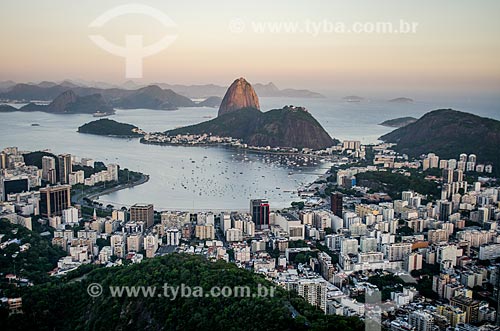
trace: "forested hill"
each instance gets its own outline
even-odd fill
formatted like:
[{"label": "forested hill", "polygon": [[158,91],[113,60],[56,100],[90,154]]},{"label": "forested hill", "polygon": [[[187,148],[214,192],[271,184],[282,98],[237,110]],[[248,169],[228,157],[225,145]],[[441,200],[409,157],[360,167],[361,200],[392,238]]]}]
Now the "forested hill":
[{"label": "forested hill", "polygon": [[[135,297],[111,297],[109,289],[110,285],[134,286],[139,285],[154,286],[163,293],[162,287],[166,282],[170,286],[200,286],[206,294],[214,286],[222,287],[249,286],[251,293],[255,294],[259,285],[268,287],[276,285],[267,281],[257,274],[238,268],[234,265],[222,261],[210,262],[202,257],[182,254],[172,254],[165,256],[146,260],[141,263],[127,266],[107,268],[99,268],[89,273],[81,282],[64,280],[24,289],[23,298],[23,314],[12,315],[6,319],[3,311],[4,327],[10,330],[179,330],[327,330],[358,331],[364,330],[364,325],[358,318],[326,315],[320,310],[311,306],[292,293],[276,287],[275,297],[260,297],[251,295],[250,297],[212,297],[208,296],[171,299],[154,295],[146,298],[142,295]],[[102,295],[94,298],[87,293],[87,286],[92,283],[100,283],[104,290]],[[292,312],[299,312],[299,316],[292,316]]]},{"label": "forested hill", "polygon": [[396,143],[396,151],[416,157],[423,154],[432,152],[442,158],[457,158],[461,153],[476,154],[478,163],[493,164],[494,173],[499,175],[500,161],[499,147],[500,143],[500,121],[450,109],[440,109],[427,113],[415,122],[393,131],[379,138],[387,142]]}]

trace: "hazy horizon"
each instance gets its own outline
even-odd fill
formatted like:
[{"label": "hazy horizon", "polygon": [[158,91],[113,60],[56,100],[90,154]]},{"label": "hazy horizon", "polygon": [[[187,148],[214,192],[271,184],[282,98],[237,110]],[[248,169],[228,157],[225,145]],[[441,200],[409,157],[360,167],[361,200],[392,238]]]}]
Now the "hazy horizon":
[{"label": "hazy horizon", "polygon": [[[176,25],[171,29],[167,29],[155,20],[144,15],[127,15],[115,18],[99,28],[90,28],[89,24],[100,15],[114,7],[129,3],[125,1],[91,1],[76,3],[58,0],[45,3],[37,1],[18,2],[7,0],[2,4],[0,37],[6,49],[0,62],[1,81],[12,80],[17,82],[74,80],[99,81],[121,84],[128,80],[124,74],[124,59],[108,53],[93,43],[88,35],[99,33],[116,45],[123,45],[124,36],[130,34],[142,34],[145,46],[154,43],[166,33],[174,33],[178,37],[169,47],[143,60],[143,78],[133,80],[141,84],[156,82],[174,84],[213,84],[228,86],[235,78],[243,76],[253,83],[273,82],[280,88],[308,89],[325,93],[330,91],[336,94],[366,94],[390,96],[489,94],[495,94],[500,87],[500,38],[500,22],[496,16],[500,9],[500,3],[495,1],[482,1],[478,3],[463,1],[420,2],[416,4],[408,1],[355,1],[347,3],[338,1],[318,1],[316,6],[297,3],[255,1],[251,4],[220,1],[215,4],[198,1],[186,3],[167,1],[140,1],[168,15]],[[396,25],[400,21],[418,23],[414,33],[340,33],[323,30],[312,33],[283,31],[270,32],[274,27],[266,25],[296,23],[303,29],[305,22],[322,25],[324,21],[335,24],[339,22],[349,26],[355,22],[389,22]],[[243,23],[243,31],[234,31],[234,21]],[[255,25],[264,24],[265,32],[255,32]]]}]

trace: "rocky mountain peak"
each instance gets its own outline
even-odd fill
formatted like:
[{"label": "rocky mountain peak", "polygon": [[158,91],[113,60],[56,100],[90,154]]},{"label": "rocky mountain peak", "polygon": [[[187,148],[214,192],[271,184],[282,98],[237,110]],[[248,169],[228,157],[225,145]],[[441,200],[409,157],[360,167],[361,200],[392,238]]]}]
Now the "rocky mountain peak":
[{"label": "rocky mountain peak", "polygon": [[259,101],[256,93],[251,84],[242,77],[240,77],[234,81],[228,89],[223,99],[219,109],[218,116],[241,109],[245,108],[249,108],[260,109]]}]

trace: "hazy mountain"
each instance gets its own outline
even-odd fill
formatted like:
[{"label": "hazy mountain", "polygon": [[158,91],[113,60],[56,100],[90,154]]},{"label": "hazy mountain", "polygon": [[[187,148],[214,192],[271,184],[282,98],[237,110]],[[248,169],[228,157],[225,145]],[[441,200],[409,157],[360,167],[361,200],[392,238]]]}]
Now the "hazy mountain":
[{"label": "hazy mountain", "polygon": [[49,81],[43,81],[37,84],[36,85],[43,88],[48,88],[53,87],[59,84],[57,84],[57,83]]},{"label": "hazy mountain", "polygon": [[[0,99],[21,100],[39,100],[50,101],[62,93],[69,89],[68,87],[60,85],[49,86],[43,86],[28,84],[21,83],[10,87],[4,92],[0,94]],[[44,85],[47,85],[49,82],[44,83]]]},{"label": "hazy mountain", "polygon": [[178,94],[171,90],[167,89],[162,89],[158,86],[152,85],[137,90],[131,91],[121,98],[113,102],[114,106],[127,109],[145,108],[150,109],[173,110],[177,109],[179,107],[193,107],[197,105],[190,99]]},{"label": "hazy mountain", "polygon": [[[94,95],[100,95],[108,105],[125,108],[177,109],[178,107],[197,106],[194,102],[188,98],[178,94],[170,90],[164,90],[157,86],[150,86],[135,90],[129,90],[117,88],[103,89],[91,87],[81,87],[77,86],[71,82],[66,81],[61,85],[54,85],[50,82],[42,82],[42,86],[38,85],[24,84],[16,84],[3,93],[0,93],[0,99],[15,100],[37,100],[50,101],[54,99],[70,89],[75,94],[82,97]],[[32,105],[25,110],[34,110],[39,107]]]},{"label": "hazy mountain", "polygon": [[6,90],[7,89],[17,84],[14,81],[10,80],[6,81],[0,81],[0,91]]},{"label": "hazy mountain", "polygon": [[[100,93],[106,98],[108,93],[102,90],[136,90],[144,87],[146,85],[129,80],[120,85],[106,83],[104,82],[79,80],[75,79],[73,80],[66,80],[60,83],[47,81],[36,83],[17,84],[11,81],[0,82],[0,99],[21,100],[41,100],[50,101],[58,95],[68,89],[73,89],[77,94],[82,95]],[[213,84],[193,85],[170,84],[164,83],[154,83],[148,85],[156,85],[164,89],[169,89],[178,94],[191,98],[207,98],[213,96],[223,97],[228,87]],[[254,88],[259,96],[264,97],[289,97],[312,98],[325,97],[318,93],[307,90],[295,89],[290,88],[281,90],[272,83],[266,84],[255,84]],[[40,89],[32,89],[33,86]]]},{"label": "hazy mountain", "polygon": [[222,97],[226,91],[227,87],[211,84],[197,85],[184,85],[176,84],[158,83],[154,84],[166,89],[170,89],[182,95],[192,98],[206,98],[212,96],[217,96]]},{"label": "hazy mountain", "polygon": [[324,96],[318,93],[303,89],[292,89],[290,88],[281,90],[273,83],[271,82],[267,84],[255,84],[254,87],[257,93],[261,97],[289,97],[296,98],[294,97],[301,98],[324,98]]},{"label": "hazy mountain", "polygon": [[58,96],[48,105],[39,105],[31,103],[21,108],[20,111],[41,111],[60,114],[64,114],[87,113],[91,114],[96,112],[109,113],[109,114],[114,113],[113,109],[100,94],[95,94],[84,96],[78,96],[73,90],[69,90],[62,93]]},{"label": "hazy mountain", "polygon": [[[228,88],[226,87],[212,84],[200,85],[173,85],[162,83],[154,83],[163,88],[171,89],[177,93],[193,98],[205,98],[211,96],[216,96],[223,97]],[[280,90],[273,83],[263,84],[258,83],[253,86],[259,97],[289,97],[312,98],[325,97],[318,93],[307,90],[291,89]]]},{"label": "hazy mountain", "polygon": [[[140,108],[173,110],[179,107],[193,107],[198,106],[217,107],[223,102],[219,99],[226,94],[227,88],[213,84],[201,85],[174,85],[164,84],[154,85],[138,88],[140,85],[132,81],[127,81],[119,88],[106,83],[66,80],[60,83],[45,81],[39,83],[19,84],[10,81],[2,83],[5,88],[0,88],[0,100],[33,101],[52,101],[64,92],[71,90],[78,96],[86,96],[98,94],[111,106],[128,109],[135,108]],[[256,100],[257,95],[272,97],[300,97],[307,98],[322,97],[320,94],[306,90],[300,90],[290,89],[280,90],[272,83],[264,84],[256,84],[258,90],[254,90]],[[186,96],[207,98],[203,102],[195,103]],[[43,109],[31,103],[24,111],[31,111]],[[240,105],[239,108],[257,106],[252,102],[246,105]]]},{"label": "hazy mountain", "polygon": [[85,85],[78,83],[76,83],[70,80],[63,80],[59,85],[71,88],[83,87],[87,87]]},{"label": "hazy mountain", "polygon": [[131,90],[139,89],[140,88],[144,86],[138,84],[131,80],[129,80],[119,86],[120,87]]},{"label": "hazy mountain", "polygon": [[218,108],[221,104],[223,99],[217,96],[212,96],[202,101],[197,104],[199,106],[215,108]]}]

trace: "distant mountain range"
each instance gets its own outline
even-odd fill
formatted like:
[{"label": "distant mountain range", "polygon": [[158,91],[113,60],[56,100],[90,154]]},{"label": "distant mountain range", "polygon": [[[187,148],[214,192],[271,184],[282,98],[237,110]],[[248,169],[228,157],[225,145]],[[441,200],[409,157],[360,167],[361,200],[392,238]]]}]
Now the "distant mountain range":
[{"label": "distant mountain range", "polygon": [[477,155],[478,162],[488,164],[494,164],[494,173],[499,174],[500,160],[499,148],[500,144],[500,121],[450,109],[441,109],[428,112],[415,122],[395,130],[379,138],[384,141],[397,144],[395,148],[399,152],[415,157],[423,154],[432,152],[443,158],[456,158],[462,153],[472,153]]},{"label": "distant mountain range", "polygon": [[150,109],[175,110],[179,107],[194,107],[198,105],[190,99],[181,95],[180,95],[169,89],[164,90],[155,85],[146,87],[135,90],[130,90],[121,97],[110,101],[115,107],[129,109],[145,108]]},{"label": "distant mountain range", "polygon": [[[15,85],[6,92],[0,93],[0,99],[6,100],[45,101],[52,101],[48,106],[40,105],[32,102],[18,110],[21,111],[44,111],[54,113],[88,113],[101,112],[110,114],[114,112],[113,108],[133,109],[140,108],[166,110],[174,110],[180,107],[191,107],[204,106],[204,103],[200,104],[196,103],[188,98],[178,94],[171,90],[166,90],[154,85],[134,90],[119,89],[115,88],[111,89],[104,89],[85,87],[76,87],[70,84],[58,85],[54,85],[47,82],[43,82],[38,85],[20,84]],[[0,111],[14,111],[17,109],[9,109],[5,108]],[[215,100],[211,99],[210,103],[215,103]]]},{"label": "distant mountain range", "polygon": [[126,108],[146,108],[172,110],[178,107],[183,107],[196,106],[195,102],[188,98],[178,94],[171,90],[166,90],[154,85],[145,87],[135,90],[130,90],[114,88],[110,89],[104,89],[89,87],[82,87],[71,84],[54,85],[47,83],[42,83],[38,85],[22,84],[17,84],[13,86],[7,91],[0,94],[0,99],[9,100],[22,100],[31,101],[35,100],[46,101],[54,100],[66,92],[71,91],[76,95],[83,97],[94,95],[101,95],[104,101],[111,107]]},{"label": "distant mountain range", "polygon": [[30,103],[20,108],[19,111],[42,111],[51,113],[62,114],[88,113],[90,114],[98,112],[102,113],[113,114],[114,110],[104,98],[99,94],[94,94],[82,96],[78,96],[73,90],[68,90],[57,96],[49,105],[43,105],[32,103]]},{"label": "distant mountain range", "polygon": [[211,96],[213,97],[209,97],[203,101],[199,102],[197,105],[201,107],[206,107],[217,108],[221,105],[222,99],[221,97],[215,96]]},{"label": "distant mountain range", "polygon": [[290,89],[291,88],[280,90],[274,83],[270,82],[267,84],[260,84],[258,83],[253,85],[256,92],[259,97],[291,97],[296,98],[294,97],[301,98],[325,98],[322,94],[316,92],[308,91],[310,90]]},{"label": "distant mountain range", "polygon": [[[221,86],[212,84],[198,85],[179,85],[177,84],[173,85],[162,83],[154,83],[163,88],[172,90],[179,94],[187,96],[191,98],[205,98],[211,96],[223,97],[228,87],[226,86]],[[324,96],[319,93],[303,89],[293,89],[289,88],[281,90],[273,83],[271,82],[267,84],[262,84],[258,83],[253,85],[254,88],[259,97],[276,97],[311,98],[324,98]]]},{"label": "distant mountain range", "polygon": [[[31,100],[51,100],[68,88],[77,89],[81,88],[92,89],[94,94],[98,90],[128,90],[137,90],[152,85],[158,86],[163,89],[167,90],[171,90],[178,94],[191,98],[198,99],[208,98],[213,96],[222,97],[225,93],[228,87],[213,84],[193,85],[170,84],[162,83],[155,83],[147,85],[142,84],[138,84],[132,81],[128,81],[120,85],[116,85],[99,82],[90,82],[65,80],[59,83],[45,81],[38,83],[17,84],[12,81],[4,81],[0,82],[0,99],[3,98]],[[287,97],[310,98],[321,98],[325,96],[318,93],[302,89],[293,89],[289,88],[281,90],[273,83],[271,82],[267,84],[255,84],[254,88],[260,97]],[[50,89],[45,91],[37,88]],[[76,91],[79,95],[81,91]]]}]

